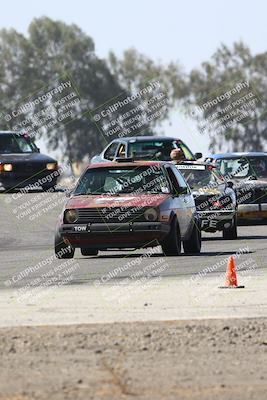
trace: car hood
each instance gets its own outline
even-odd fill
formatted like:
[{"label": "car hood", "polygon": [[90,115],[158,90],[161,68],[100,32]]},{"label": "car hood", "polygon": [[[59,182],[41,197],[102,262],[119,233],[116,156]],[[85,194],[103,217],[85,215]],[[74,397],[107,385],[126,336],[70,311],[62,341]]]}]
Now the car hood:
[{"label": "car hood", "polygon": [[4,163],[19,162],[25,163],[26,162],[42,162],[46,163],[51,162],[56,162],[56,160],[46,155],[39,153],[15,153],[11,154],[0,154],[0,162]]},{"label": "car hood", "polygon": [[259,178],[261,179],[253,180],[232,180],[232,181],[234,184],[234,188],[238,189],[239,188],[244,188],[249,186],[250,188],[254,189],[259,188],[263,188],[261,187],[267,188],[267,178]]},{"label": "car hood", "polygon": [[144,195],[136,194],[121,194],[116,196],[103,195],[105,196],[91,195],[84,195],[74,196],[70,198],[66,204],[66,208],[98,208],[109,207],[107,208],[116,207],[154,207],[158,206],[171,195],[167,194],[148,194]]},{"label": "car hood", "polygon": [[223,193],[225,189],[225,185],[220,185],[219,187],[213,188],[201,188],[197,190],[193,190],[192,193],[194,197],[199,196],[214,196],[219,195]]}]

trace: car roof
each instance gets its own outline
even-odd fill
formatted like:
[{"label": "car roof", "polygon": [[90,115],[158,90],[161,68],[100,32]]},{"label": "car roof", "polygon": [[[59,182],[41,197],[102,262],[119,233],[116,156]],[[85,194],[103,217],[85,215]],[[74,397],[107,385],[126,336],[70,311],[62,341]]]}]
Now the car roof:
[{"label": "car roof", "polygon": [[162,161],[145,161],[141,160],[139,161],[117,162],[115,161],[105,162],[101,162],[88,165],[87,169],[101,168],[126,167],[131,167],[150,166],[157,166],[165,164],[170,164],[170,163]]},{"label": "car roof", "polygon": [[178,138],[163,136],[136,136],[134,137],[124,137],[120,139],[115,139],[114,141],[137,142],[142,142],[154,140],[157,141],[157,140],[164,141],[168,141],[173,140],[180,141],[180,139]]},{"label": "car roof", "polygon": [[227,158],[237,158],[246,156],[249,157],[257,157],[267,156],[267,152],[234,152],[230,153],[219,153],[210,155],[206,158],[222,159]]}]

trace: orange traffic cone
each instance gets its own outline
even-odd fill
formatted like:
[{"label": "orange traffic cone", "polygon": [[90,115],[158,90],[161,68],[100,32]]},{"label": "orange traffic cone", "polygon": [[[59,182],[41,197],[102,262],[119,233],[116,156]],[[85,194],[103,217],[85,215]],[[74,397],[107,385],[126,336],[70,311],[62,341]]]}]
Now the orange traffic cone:
[{"label": "orange traffic cone", "polygon": [[237,279],[236,271],[235,260],[233,256],[230,256],[228,260],[226,274],[226,279],[225,286],[219,288],[243,288],[246,286],[238,286]]}]

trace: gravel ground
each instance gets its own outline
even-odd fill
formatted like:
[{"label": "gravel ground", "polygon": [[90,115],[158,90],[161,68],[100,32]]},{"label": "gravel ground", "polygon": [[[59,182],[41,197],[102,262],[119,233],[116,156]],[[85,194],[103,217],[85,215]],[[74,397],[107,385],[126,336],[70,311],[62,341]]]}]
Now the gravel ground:
[{"label": "gravel ground", "polygon": [[266,399],[267,387],[267,319],[239,319],[129,323],[82,325],[5,328],[0,328],[0,400],[59,399],[132,399],[212,399],[239,400],[253,399],[257,400]]}]

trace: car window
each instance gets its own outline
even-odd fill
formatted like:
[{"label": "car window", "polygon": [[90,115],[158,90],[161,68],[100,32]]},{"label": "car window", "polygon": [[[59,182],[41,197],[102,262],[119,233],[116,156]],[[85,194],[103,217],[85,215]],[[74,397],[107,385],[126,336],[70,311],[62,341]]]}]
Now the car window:
[{"label": "car window", "polygon": [[191,192],[189,187],[186,182],[182,176],[179,172],[179,171],[174,168],[171,167],[171,166],[166,168],[167,172],[174,190],[177,194],[190,194]]},{"label": "car window", "polygon": [[208,187],[216,186],[226,183],[221,173],[211,166],[206,167],[203,165],[191,165],[177,164],[176,167],[180,172],[183,176],[189,186],[193,189],[197,190],[201,188]]},{"label": "car window", "polygon": [[262,178],[267,178],[267,157],[248,157],[244,156],[244,157],[228,159],[223,159],[217,160],[217,167],[223,175],[233,176],[231,177],[238,179],[253,177]]},{"label": "car window", "polygon": [[118,157],[120,157],[124,158],[126,155],[126,147],[124,143],[121,143],[119,146],[118,153]]},{"label": "car window", "polygon": [[173,149],[178,147],[175,145],[173,140],[165,141],[167,140],[155,140],[151,139],[151,140],[136,142],[129,142],[128,147],[129,145],[129,156],[137,160],[141,159],[148,160],[157,160],[170,161],[170,154]]},{"label": "car window", "polygon": [[232,175],[237,178],[243,178],[249,175],[249,164],[246,160],[234,159],[221,159],[216,161],[216,164],[218,168],[223,175]]},{"label": "car window", "polygon": [[28,153],[37,152],[37,148],[33,141],[31,141],[29,137],[27,135],[3,134],[5,135],[0,135],[0,153],[2,154],[23,153]]},{"label": "car window", "polygon": [[114,159],[116,155],[116,151],[118,146],[118,142],[114,142],[112,143],[111,143],[109,147],[107,149],[104,154],[104,158],[109,160],[113,160]]},{"label": "car window", "polygon": [[182,151],[184,155],[185,159],[190,160],[194,160],[194,156],[187,146],[183,143],[181,141],[178,145],[178,146]]},{"label": "car window", "polygon": [[167,167],[166,170],[170,180],[173,188],[175,191],[179,191],[180,188],[179,185],[178,181],[174,173],[170,167]]},{"label": "car window", "polygon": [[188,188],[188,186],[184,178],[180,172],[178,171],[176,167],[175,166],[172,170],[178,182],[180,187],[184,188]]},{"label": "car window", "polygon": [[74,195],[87,194],[100,194],[141,193],[147,194],[148,193],[170,193],[169,185],[165,174],[160,166],[147,166],[119,167],[115,166],[110,168],[96,168],[88,169],[81,178],[74,192]]},{"label": "car window", "polygon": [[103,191],[106,192],[108,192],[114,190],[114,188],[118,187],[120,186],[117,181],[113,177],[107,176],[105,180],[104,181]]}]

